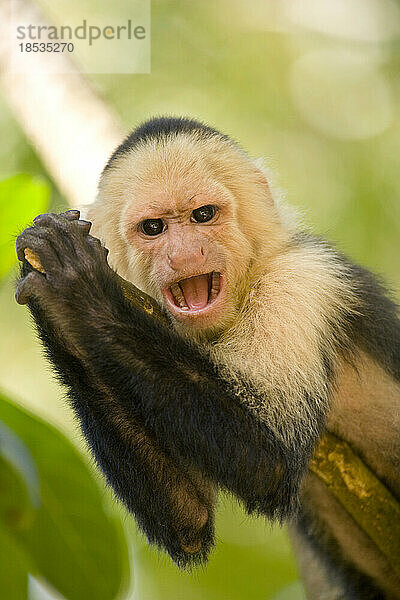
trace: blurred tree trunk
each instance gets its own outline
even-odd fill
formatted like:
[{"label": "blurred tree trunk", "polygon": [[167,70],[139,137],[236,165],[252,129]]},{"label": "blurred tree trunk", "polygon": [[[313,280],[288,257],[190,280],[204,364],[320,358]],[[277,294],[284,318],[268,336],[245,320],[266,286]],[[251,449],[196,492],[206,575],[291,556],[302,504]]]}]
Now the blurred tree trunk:
[{"label": "blurred tree trunk", "polygon": [[[66,53],[58,55],[65,73],[52,73],[52,54],[46,52],[36,53],[34,57],[37,68],[29,72],[16,72],[11,51],[11,43],[17,51],[17,39],[11,39],[11,1],[0,0],[0,81],[3,93],[20,125],[59,189],[71,206],[78,207],[92,202],[95,197],[99,175],[113,149],[119,144],[123,136],[123,130],[118,118],[110,107],[106,105],[89,84],[85,77],[76,67]],[[13,0],[14,23],[44,24],[45,20],[36,6],[27,0]]]}]

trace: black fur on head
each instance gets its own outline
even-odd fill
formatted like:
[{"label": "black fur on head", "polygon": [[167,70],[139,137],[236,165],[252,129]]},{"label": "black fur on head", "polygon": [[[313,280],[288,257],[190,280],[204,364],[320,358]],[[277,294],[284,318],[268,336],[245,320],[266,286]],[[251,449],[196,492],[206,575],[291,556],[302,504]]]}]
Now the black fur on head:
[{"label": "black fur on head", "polygon": [[228,140],[230,139],[228,136],[209,126],[200,121],[186,117],[162,116],[155,117],[143,122],[134,129],[123,141],[112,154],[107,163],[103,172],[112,166],[118,157],[130,151],[136,147],[142,142],[152,139],[160,139],[165,137],[182,133],[187,134],[197,132],[201,138],[214,136]]}]

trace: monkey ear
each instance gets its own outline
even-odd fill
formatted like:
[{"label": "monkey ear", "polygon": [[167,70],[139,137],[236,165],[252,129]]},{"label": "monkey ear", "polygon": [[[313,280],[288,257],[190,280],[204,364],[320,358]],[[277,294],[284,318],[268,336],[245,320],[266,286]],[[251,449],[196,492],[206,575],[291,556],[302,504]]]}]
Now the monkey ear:
[{"label": "monkey ear", "polygon": [[274,200],[272,192],[270,183],[272,178],[269,168],[265,164],[264,158],[260,157],[253,161],[254,165],[254,169],[255,181],[260,187],[262,191],[264,198],[272,205],[274,204]]}]

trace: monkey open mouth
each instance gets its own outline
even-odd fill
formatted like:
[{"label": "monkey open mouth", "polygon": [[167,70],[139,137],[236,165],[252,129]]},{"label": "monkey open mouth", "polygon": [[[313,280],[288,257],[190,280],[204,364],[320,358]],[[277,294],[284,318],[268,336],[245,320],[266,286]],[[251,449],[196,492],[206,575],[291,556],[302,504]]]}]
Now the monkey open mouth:
[{"label": "monkey open mouth", "polygon": [[214,304],[220,294],[222,286],[222,280],[221,273],[213,271],[209,273],[195,276],[181,280],[173,284],[163,292],[170,306],[181,311],[198,313],[206,310]]}]

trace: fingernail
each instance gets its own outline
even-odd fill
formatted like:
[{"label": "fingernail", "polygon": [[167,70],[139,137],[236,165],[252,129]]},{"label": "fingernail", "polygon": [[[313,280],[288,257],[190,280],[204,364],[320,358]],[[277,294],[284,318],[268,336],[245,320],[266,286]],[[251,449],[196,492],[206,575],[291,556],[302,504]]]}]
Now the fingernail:
[{"label": "fingernail", "polygon": [[83,230],[87,233],[89,233],[90,229],[91,229],[92,223],[88,221],[82,220],[78,220],[77,222],[82,229]]},{"label": "fingernail", "polygon": [[68,218],[75,219],[79,219],[80,215],[80,211],[75,209],[71,209],[66,211],[65,211],[64,215]]}]

